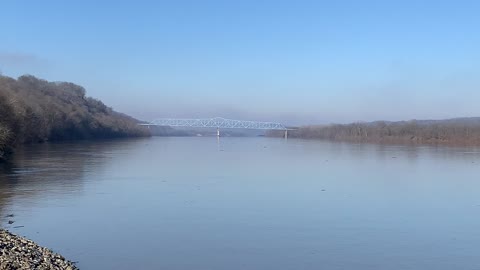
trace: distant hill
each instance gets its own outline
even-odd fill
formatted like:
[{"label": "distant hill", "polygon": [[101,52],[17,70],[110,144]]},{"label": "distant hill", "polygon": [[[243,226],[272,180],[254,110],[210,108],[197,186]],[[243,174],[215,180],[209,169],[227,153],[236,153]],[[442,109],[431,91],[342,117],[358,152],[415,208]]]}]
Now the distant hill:
[{"label": "distant hill", "polygon": [[115,111],[96,99],[87,96],[84,88],[75,84],[66,82],[50,82],[28,75],[15,79],[0,75],[0,160],[16,145],[24,143],[41,142],[52,140],[64,140],[127,137],[138,136],[149,136],[149,131],[144,127],[139,126],[137,120],[124,114]]},{"label": "distant hill", "polygon": [[420,125],[444,124],[453,124],[451,123],[457,124],[476,125],[480,125],[480,117],[461,117],[457,118],[446,119],[436,120],[419,120],[397,121],[382,121],[366,122],[372,124],[382,123],[395,124],[408,123],[415,122]]},{"label": "distant hill", "polygon": [[475,125],[480,125],[480,117],[465,117],[463,118],[456,118],[441,120],[419,120],[418,122],[421,124],[428,124],[426,125],[435,124],[456,124]]},{"label": "distant hill", "polygon": [[[380,121],[360,123],[342,124],[335,124],[316,126],[303,126],[294,131],[289,132],[289,136],[299,138],[321,139],[337,141],[369,142],[376,143],[420,143],[435,144],[476,145],[480,146],[480,117],[471,117],[467,118],[456,118],[441,120],[421,120],[399,121],[395,122],[387,121]],[[277,132],[273,131],[268,133],[269,136],[283,136],[283,132]]]}]

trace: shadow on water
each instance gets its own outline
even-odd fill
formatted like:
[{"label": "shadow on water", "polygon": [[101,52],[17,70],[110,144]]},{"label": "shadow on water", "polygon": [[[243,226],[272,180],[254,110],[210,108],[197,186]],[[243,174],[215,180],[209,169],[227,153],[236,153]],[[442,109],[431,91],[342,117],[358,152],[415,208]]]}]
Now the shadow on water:
[{"label": "shadow on water", "polygon": [[13,213],[8,210],[10,203],[14,200],[21,200],[27,205],[54,197],[68,196],[77,194],[82,192],[88,165],[94,166],[96,171],[110,159],[112,151],[136,143],[140,140],[133,139],[131,140],[123,140],[66,142],[60,143],[48,143],[32,145],[27,145],[18,149],[10,161],[0,164],[0,225],[6,225],[8,220],[14,220]]}]

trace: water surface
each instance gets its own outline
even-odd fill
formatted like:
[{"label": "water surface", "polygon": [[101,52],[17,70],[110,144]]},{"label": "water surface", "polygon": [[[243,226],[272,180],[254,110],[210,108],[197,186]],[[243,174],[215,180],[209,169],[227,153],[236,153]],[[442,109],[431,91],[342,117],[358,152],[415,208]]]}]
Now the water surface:
[{"label": "water surface", "polygon": [[[0,168],[0,222],[13,232],[30,238],[61,253],[84,269],[259,269],[383,269],[476,269],[480,269],[480,151],[476,149],[422,146],[418,147],[344,144],[316,141],[258,138],[214,138],[167,138],[155,137],[143,139],[34,145],[18,151],[12,163]],[[16,214],[14,218],[5,218],[10,213]],[[7,225],[9,219],[15,220],[15,224]]]}]

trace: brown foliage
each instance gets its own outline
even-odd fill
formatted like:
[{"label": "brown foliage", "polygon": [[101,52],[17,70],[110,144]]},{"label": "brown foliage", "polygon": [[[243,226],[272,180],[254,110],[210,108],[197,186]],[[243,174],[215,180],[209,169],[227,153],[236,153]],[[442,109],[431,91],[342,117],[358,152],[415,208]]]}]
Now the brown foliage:
[{"label": "brown foliage", "polygon": [[14,145],[20,143],[41,142],[49,140],[86,139],[138,136],[149,136],[148,130],[138,125],[136,120],[132,118],[114,111],[98,100],[85,96],[86,92],[84,88],[73,83],[59,82],[50,82],[27,75],[15,79],[0,75],[0,157]]},{"label": "brown foliage", "polygon": [[[293,131],[289,132],[289,137],[320,139],[339,141],[369,142],[376,143],[430,143],[468,145],[480,145],[480,119],[476,118],[461,118],[457,119],[434,121],[421,121],[383,122],[340,124],[334,124],[322,126],[305,126]],[[283,134],[270,133],[271,136],[282,136]]]}]

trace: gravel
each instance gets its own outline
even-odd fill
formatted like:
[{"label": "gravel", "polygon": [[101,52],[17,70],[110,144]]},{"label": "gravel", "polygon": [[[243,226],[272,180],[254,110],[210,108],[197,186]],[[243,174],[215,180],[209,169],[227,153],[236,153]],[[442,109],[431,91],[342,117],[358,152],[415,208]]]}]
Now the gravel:
[{"label": "gravel", "polygon": [[68,261],[60,255],[54,253],[49,249],[39,246],[33,242],[22,237],[17,236],[6,231],[7,230],[0,229],[0,270],[13,270],[17,269],[22,270],[51,270],[79,270],[72,262]]}]

